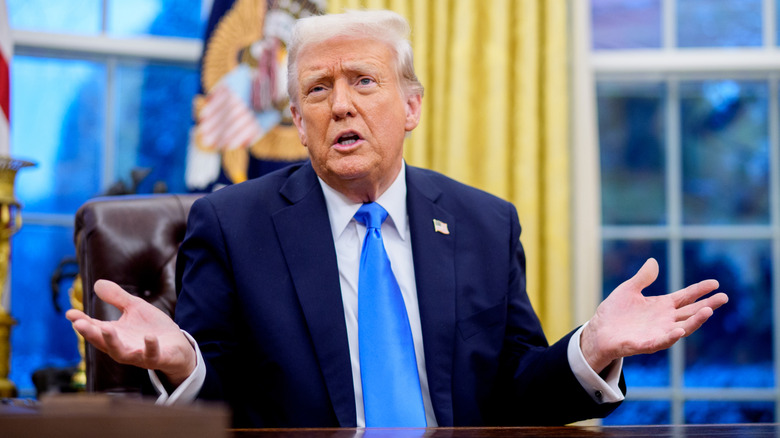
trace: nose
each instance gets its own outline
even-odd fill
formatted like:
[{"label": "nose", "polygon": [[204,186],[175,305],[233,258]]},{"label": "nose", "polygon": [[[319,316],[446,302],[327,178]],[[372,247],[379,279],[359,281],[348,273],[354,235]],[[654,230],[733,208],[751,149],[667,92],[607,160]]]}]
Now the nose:
[{"label": "nose", "polygon": [[346,82],[345,80],[339,80],[335,82],[331,95],[331,105],[332,117],[336,120],[354,116],[355,114],[355,109],[352,97],[352,90]]}]

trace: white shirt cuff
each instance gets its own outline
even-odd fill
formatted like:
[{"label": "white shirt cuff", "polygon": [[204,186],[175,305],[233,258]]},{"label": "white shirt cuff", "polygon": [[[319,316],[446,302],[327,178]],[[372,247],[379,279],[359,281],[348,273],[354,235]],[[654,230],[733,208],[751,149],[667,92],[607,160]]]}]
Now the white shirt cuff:
[{"label": "white shirt cuff", "polygon": [[160,394],[155,404],[168,406],[178,404],[184,404],[192,402],[196,398],[202,387],[205,379],[206,371],[202,355],[197,343],[190,334],[183,330],[181,331],[187,338],[195,350],[196,354],[196,367],[190,376],[183,382],[169,395],[154,370],[148,370],[148,373],[155,390]]},{"label": "white shirt cuff", "polygon": [[605,403],[614,403],[624,400],[625,397],[619,387],[619,381],[622,370],[623,359],[621,358],[612,362],[602,373],[606,373],[604,379],[590,367],[583,355],[580,346],[580,336],[587,323],[575,332],[570,339],[567,352],[570,366],[577,380],[595,402],[600,404]]}]

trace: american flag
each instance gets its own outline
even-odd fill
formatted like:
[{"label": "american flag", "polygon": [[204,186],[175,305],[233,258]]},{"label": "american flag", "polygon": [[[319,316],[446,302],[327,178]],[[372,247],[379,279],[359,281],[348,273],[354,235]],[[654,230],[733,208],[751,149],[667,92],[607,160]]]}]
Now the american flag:
[{"label": "american flag", "polygon": [[255,119],[255,115],[245,102],[228,87],[222,84],[217,84],[206,99],[206,103],[198,116],[199,124],[196,131],[199,136],[202,146],[210,150],[225,150],[248,147],[261,138],[264,133],[260,125]]},{"label": "american flag", "polygon": [[10,155],[10,67],[13,51],[13,47],[5,0],[0,0],[0,155]]},{"label": "american flag", "polygon": [[435,233],[436,232],[443,234],[448,235],[450,234],[447,223],[441,221],[437,219],[433,219]]}]

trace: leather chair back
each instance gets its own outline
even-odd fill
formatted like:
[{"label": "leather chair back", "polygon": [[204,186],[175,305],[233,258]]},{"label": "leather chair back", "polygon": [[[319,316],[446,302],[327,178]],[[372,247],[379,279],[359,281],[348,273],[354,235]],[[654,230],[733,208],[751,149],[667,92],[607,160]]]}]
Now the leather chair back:
[{"label": "leather chair back", "polygon": [[[178,248],[185,234],[187,217],[192,204],[200,195],[186,195],[164,194],[160,195],[133,195],[96,198],[86,203],[77,211],[74,236],[80,273],[83,283],[83,301],[85,313],[100,320],[117,320],[121,314],[116,308],[101,301],[94,293],[95,280],[104,279],[114,281],[129,292],[148,301],[169,315],[173,315],[176,300],[175,279],[175,264]],[[85,353],[86,365],[86,388],[90,392],[139,393],[148,379],[146,371],[139,368],[118,364],[105,354],[87,344]]]}]

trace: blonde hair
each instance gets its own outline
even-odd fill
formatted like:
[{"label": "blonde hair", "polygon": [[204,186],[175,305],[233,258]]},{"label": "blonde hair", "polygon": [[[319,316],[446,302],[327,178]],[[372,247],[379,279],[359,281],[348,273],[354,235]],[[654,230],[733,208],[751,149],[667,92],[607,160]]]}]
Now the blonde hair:
[{"label": "blonde hair", "polygon": [[414,72],[412,47],[409,41],[410,29],[408,22],[399,14],[386,10],[367,10],[357,11],[353,10],[340,14],[333,14],[307,17],[297,20],[294,26],[288,48],[288,92],[292,103],[297,105],[298,91],[297,55],[308,45],[319,43],[338,37],[371,38],[386,43],[395,53],[397,74],[403,91],[409,95],[423,95],[424,89]]}]

